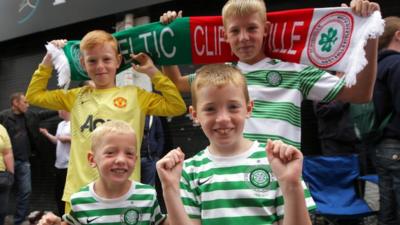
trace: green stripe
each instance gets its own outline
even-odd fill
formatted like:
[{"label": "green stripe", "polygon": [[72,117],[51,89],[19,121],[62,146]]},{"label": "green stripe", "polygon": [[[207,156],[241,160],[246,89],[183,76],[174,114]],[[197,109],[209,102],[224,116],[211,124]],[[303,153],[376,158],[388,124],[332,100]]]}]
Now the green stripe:
[{"label": "green stripe", "polygon": [[234,210],[234,208],[247,207],[275,207],[275,199],[266,199],[256,198],[258,199],[250,198],[236,198],[234,199],[221,199],[209,201],[203,201],[202,204],[202,210],[207,210],[223,208],[230,208],[230,210]]},{"label": "green stripe", "polygon": [[341,79],[337,84],[328,94],[322,101],[323,102],[329,102],[336,98],[336,97],[340,91],[341,91],[345,83],[344,79]]},{"label": "green stripe", "polygon": [[266,143],[268,139],[273,140],[281,140],[285,143],[293,146],[299,149],[300,149],[300,142],[296,142],[281,136],[276,135],[260,134],[244,133],[244,137],[248,138],[248,139],[257,141],[261,143]]},{"label": "green stripe", "polygon": [[274,102],[255,100],[254,103],[254,107],[252,113],[252,118],[261,118],[274,119],[286,121],[291,124],[299,128],[301,125],[300,115],[301,111],[300,107],[299,107],[294,104],[290,102]]},{"label": "green stripe", "polygon": [[[246,182],[240,182],[236,181],[228,182],[230,181],[226,182],[213,182],[210,184],[205,184],[199,187],[200,188],[202,193],[216,191],[224,190],[222,191],[237,190],[245,190],[249,189],[249,184]],[[271,182],[268,187],[268,190],[273,190],[277,189],[278,186],[277,181],[271,181]],[[185,189],[190,192],[190,191],[183,187]]]},{"label": "green stripe", "polygon": [[232,215],[225,215],[226,217],[207,219],[202,218],[201,223],[203,225],[242,225],[263,224],[272,224],[277,221],[278,221],[278,219],[277,215],[272,215],[266,216],[268,215],[262,216],[259,215],[255,216],[248,216],[232,217]]},{"label": "green stripe", "polygon": [[[204,171],[198,172],[200,171],[195,171],[192,173],[188,173],[189,178],[190,177],[193,177],[198,179],[205,178],[215,175],[222,175],[239,174],[244,172],[247,171],[250,166],[252,166],[253,165],[243,164],[245,165],[228,167],[218,168],[212,168]],[[269,165],[264,165],[268,171],[270,169]],[[200,168],[206,166],[204,165],[202,166],[198,167]]]},{"label": "green stripe", "polygon": [[314,67],[308,66],[310,67],[307,67],[302,71],[298,74],[301,80],[301,89],[304,97],[308,96],[308,95],[310,91],[314,86],[315,84],[321,77],[325,72]]},{"label": "green stripe", "polygon": [[[80,218],[93,217],[101,215],[104,216],[119,215],[122,211],[126,209],[127,208],[108,208],[104,209],[99,209],[80,211],[74,211],[74,215],[76,218]],[[148,213],[152,214],[152,208],[150,207],[135,207],[136,209],[140,211],[140,213]]]}]

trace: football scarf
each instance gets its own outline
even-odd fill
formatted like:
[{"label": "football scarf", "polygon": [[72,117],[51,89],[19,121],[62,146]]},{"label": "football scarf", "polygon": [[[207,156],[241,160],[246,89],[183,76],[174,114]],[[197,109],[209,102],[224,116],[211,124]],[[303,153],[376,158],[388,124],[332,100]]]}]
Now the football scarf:
[{"label": "football scarf", "polygon": [[[364,47],[369,38],[376,38],[383,32],[384,24],[380,12],[374,12],[370,17],[360,17],[352,13],[350,8],[340,7],[333,8],[316,8],[281,11],[268,13],[268,20],[272,24],[264,44],[264,49],[267,56],[285,61],[314,66],[326,70],[344,72],[346,85],[353,85],[356,81],[356,74],[362,70],[367,63]],[[123,59],[119,71],[129,68],[132,62],[130,54],[134,53],[145,52],[149,54],[156,65],[203,64],[229,62],[238,60],[232,53],[228,43],[224,41],[222,18],[218,16],[203,16],[178,18],[167,26],[157,22],[139,26],[112,34],[118,41],[119,49]],[[79,48],[79,41],[69,41],[62,51],[51,45],[45,46],[52,53],[54,66],[59,74],[59,86],[68,86],[70,80],[85,80],[89,78],[81,66],[79,60],[80,53]]]}]

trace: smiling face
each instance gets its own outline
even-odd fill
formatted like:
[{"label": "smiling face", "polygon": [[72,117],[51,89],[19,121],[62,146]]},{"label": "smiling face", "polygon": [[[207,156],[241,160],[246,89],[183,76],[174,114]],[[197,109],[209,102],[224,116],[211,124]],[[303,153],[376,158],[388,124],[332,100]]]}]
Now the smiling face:
[{"label": "smiling face", "polygon": [[100,182],[109,187],[115,185],[123,186],[129,183],[129,178],[134,169],[137,157],[136,154],[136,138],[134,133],[120,132],[110,132],[102,135],[101,139],[93,148],[92,152],[89,153],[88,158],[92,167],[97,167],[100,177]]},{"label": "smiling face", "polygon": [[242,16],[231,16],[224,19],[224,31],[225,29],[224,35],[225,39],[230,45],[232,51],[239,59],[241,61],[248,64],[253,64],[265,58],[264,47],[264,39],[267,35],[269,28],[269,22],[266,22],[260,18],[260,16],[256,13],[252,13]]},{"label": "smiling face", "polygon": [[252,102],[247,103],[244,93],[237,86],[232,83],[227,84],[222,86],[209,85],[199,88],[196,92],[196,103],[195,107],[190,107],[190,110],[194,119],[201,125],[203,131],[210,141],[210,147],[214,153],[222,155],[232,155],[244,150],[243,146],[245,141],[243,137],[243,131],[245,119],[250,116],[252,108]]},{"label": "smiling face", "polygon": [[95,83],[95,87],[98,89],[105,89],[115,87],[115,77],[121,61],[121,56],[116,53],[112,45],[107,43],[97,45],[92,48],[88,49],[82,51],[81,63],[91,80]]}]

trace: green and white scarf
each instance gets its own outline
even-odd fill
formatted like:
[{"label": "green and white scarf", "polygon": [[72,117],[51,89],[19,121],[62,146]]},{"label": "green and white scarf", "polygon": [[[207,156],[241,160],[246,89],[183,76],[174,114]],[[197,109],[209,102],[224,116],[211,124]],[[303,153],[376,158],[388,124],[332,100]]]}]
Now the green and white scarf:
[{"label": "green and white scarf", "polygon": [[[268,19],[272,25],[268,36],[265,42],[265,52],[268,57],[280,59],[286,61],[315,66],[321,69],[344,72],[347,85],[353,85],[356,81],[356,74],[363,69],[367,62],[364,49],[368,38],[375,38],[383,33],[384,21],[378,11],[367,17],[360,17],[352,13],[350,8],[338,7],[332,8],[300,9],[268,13]],[[151,56],[155,64],[160,65],[199,64],[218,63],[238,60],[232,53],[228,43],[224,41],[222,20],[220,16],[204,16],[200,17],[189,17],[179,18],[166,26],[158,22],[135,27],[113,34],[118,41],[123,60],[120,67],[120,71],[130,68],[132,61],[129,54],[133,53],[146,52]],[[79,61],[79,41],[68,41],[62,52],[50,44],[46,46],[53,56],[53,62],[59,74],[59,86],[66,86],[70,80],[85,80],[89,78],[82,68]]]}]

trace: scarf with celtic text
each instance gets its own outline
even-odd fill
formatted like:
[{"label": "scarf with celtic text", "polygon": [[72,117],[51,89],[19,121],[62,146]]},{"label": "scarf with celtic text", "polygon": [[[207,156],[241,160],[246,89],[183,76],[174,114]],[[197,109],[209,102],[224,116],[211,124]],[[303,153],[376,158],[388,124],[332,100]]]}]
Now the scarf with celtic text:
[{"label": "scarf with celtic text", "polygon": [[[368,38],[375,38],[383,33],[384,25],[380,12],[374,12],[370,17],[360,17],[352,13],[350,8],[338,7],[334,8],[324,8],[291,10],[268,13],[268,19],[271,23],[271,28],[267,37],[264,42],[265,52],[268,57],[280,59],[284,61],[310,65],[326,70],[344,72],[346,84],[350,86],[356,83],[356,74],[363,69],[367,62],[365,55],[364,47]],[[166,26],[158,22],[139,26],[112,34],[118,41],[120,52],[123,58],[119,71],[129,68],[132,62],[129,54],[133,53],[145,52],[150,55],[156,65],[203,64],[229,62],[238,60],[232,53],[228,43],[224,41],[222,20],[220,16],[181,17]],[[46,47],[53,57],[53,62],[58,73],[60,86],[68,86],[70,80],[85,80],[89,78],[79,63],[79,41],[68,41],[63,51],[58,49],[50,44]]]}]

